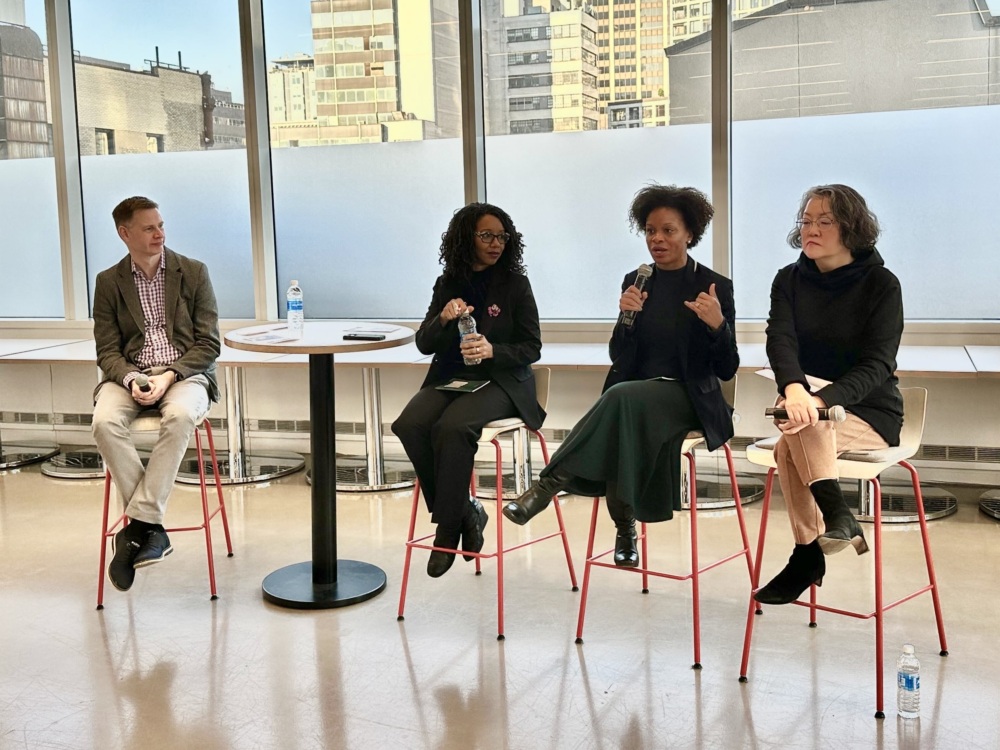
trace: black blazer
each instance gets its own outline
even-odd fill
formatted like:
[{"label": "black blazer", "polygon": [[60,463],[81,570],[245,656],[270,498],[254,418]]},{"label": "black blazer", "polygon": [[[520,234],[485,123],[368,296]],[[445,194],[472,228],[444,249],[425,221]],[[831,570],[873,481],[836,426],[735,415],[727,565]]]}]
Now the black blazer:
[{"label": "black blazer", "polygon": [[[494,356],[490,365],[489,378],[503,389],[516,406],[519,417],[532,429],[539,429],[546,414],[538,404],[534,378],[530,365],[540,359],[541,343],[539,316],[529,281],[525,276],[496,269],[489,285],[479,331],[492,344]],[[443,357],[447,352],[460,348],[457,319],[442,326],[439,316],[446,303],[462,294],[461,285],[440,276],[435,283],[431,302],[424,320],[416,333],[416,345],[422,353],[435,355],[421,388],[448,382],[461,367],[461,361]]]},{"label": "black blazer", "polygon": [[[720,330],[713,332],[686,306],[680,313],[678,347],[685,386],[694,409],[703,427],[708,448],[714,451],[733,436],[732,410],[723,397],[719,382],[734,377],[740,363],[735,334],[735,312],[732,281],[701,265],[689,257],[684,276],[684,299],[691,301],[702,291],[707,293],[711,284],[715,283],[725,322]],[[640,312],[631,330],[619,322],[614,328],[609,345],[609,353],[613,363],[603,389],[636,378],[638,341],[636,334],[643,322],[643,316]],[[634,271],[625,276],[622,286],[622,292],[634,283],[638,272]],[[650,295],[654,294],[655,272],[644,288]]]}]

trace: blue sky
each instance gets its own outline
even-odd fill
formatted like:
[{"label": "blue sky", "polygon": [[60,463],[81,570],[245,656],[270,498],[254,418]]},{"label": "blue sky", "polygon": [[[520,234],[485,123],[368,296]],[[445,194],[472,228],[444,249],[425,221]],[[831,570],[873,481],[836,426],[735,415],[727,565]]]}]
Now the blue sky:
[{"label": "blue sky", "polygon": [[[129,63],[135,71],[145,69],[144,60],[155,58],[155,47],[159,46],[161,61],[176,64],[179,49],[185,68],[211,72],[215,87],[234,92],[234,100],[243,101],[237,0],[76,0],[71,6],[74,49],[82,55]],[[309,0],[264,0],[266,56],[269,60],[298,52],[312,53],[310,6]],[[26,22],[44,38],[44,0],[26,0]]]}]

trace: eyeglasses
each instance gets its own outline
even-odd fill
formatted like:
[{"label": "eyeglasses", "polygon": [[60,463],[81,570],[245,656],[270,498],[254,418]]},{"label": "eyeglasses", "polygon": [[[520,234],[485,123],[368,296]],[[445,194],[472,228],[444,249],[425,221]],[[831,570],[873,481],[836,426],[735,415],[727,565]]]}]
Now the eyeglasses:
[{"label": "eyeglasses", "polygon": [[510,234],[506,232],[496,234],[488,231],[481,231],[473,233],[483,242],[488,245],[491,244],[495,240],[499,242],[499,244],[504,245],[510,240]]},{"label": "eyeglasses", "polygon": [[805,220],[801,219],[796,221],[795,223],[799,230],[810,230],[814,225],[821,231],[825,231],[831,228],[837,224],[837,221],[833,219],[824,217],[815,221],[811,220]]}]

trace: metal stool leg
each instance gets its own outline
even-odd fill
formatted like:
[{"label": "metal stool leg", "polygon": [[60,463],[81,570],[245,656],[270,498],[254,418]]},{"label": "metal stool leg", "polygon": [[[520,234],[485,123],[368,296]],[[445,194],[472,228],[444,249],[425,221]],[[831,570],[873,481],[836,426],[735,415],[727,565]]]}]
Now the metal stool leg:
[{"label": "metal stool leg", "polygon": [[401,584],[400,596],[397,617],[397,621],[404,621],[404,609],[413,547],[415,527],[420,493],[420,487],[419,480],[415,480],[412,505],[407,535],[407,540],[403,574]]}]

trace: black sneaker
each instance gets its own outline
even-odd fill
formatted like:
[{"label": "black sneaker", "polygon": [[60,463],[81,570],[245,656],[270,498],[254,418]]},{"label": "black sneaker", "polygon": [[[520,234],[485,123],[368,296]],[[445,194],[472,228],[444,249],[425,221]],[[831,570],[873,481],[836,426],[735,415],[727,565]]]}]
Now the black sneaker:
[{"label": "black sneaker", "polygon": [[138,552],[135,556],[133,565],[136,569],[161,562],[167,555],[171,554],[173,550],[166,532],[161,530],[149,530]]},{"label": "black sneaker", "polygon": [[115,588],[121,591],[128,591],[133,584],[135,575],[134,564],[137,555],[141,547],[141,533],[135,524],[130,524],[118,532],[112,538],[112,544],[113,558],[108,568],[108,576]]}]

